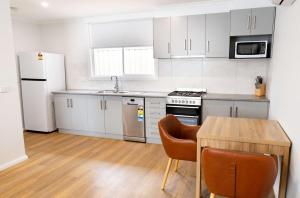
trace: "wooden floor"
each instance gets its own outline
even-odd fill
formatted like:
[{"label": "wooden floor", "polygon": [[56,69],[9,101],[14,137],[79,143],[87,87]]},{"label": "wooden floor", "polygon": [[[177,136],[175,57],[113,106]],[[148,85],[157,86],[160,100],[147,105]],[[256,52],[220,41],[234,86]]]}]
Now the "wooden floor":
[{"label": "wooden floor", "polygon": [[141,198],[178,197],[187,198],[195,196],[195,163],[191,162],[180,162],[178,172],[171,172],[165,191],[160,191],[160,186],[162,178],[167,162],[167,158],[161,145],[136,143],[130,142],[71,135],[61,134],[57,133],[45,134],[30,133],[26,132],[25,136],[26,152],[30,159],[18,165],[4,171],[0,172],[0,197],[28,197],[32,198],[37,197],[41,198],[48,197],[79,197],[116,198],[120,197],[124,198],[128,197],[132,198],[136,197]]}]

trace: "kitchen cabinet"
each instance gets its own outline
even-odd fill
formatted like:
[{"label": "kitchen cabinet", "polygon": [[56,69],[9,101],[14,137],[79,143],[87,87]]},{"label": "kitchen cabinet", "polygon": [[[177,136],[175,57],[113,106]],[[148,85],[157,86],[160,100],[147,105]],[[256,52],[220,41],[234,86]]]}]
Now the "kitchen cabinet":
[{"label": "kitchen cabinet", "polygon": [[273,34],[275,17],[275,8],[269,7],[265,8],[260,8],[252,9],[252,24],[251,33],[252,35],[256,35]]},{"label": "kitchen cabinet", "polygon": [[235,117],[248,118],[252,118],[267,119],[268,117],[268,113],[269,103],[267,102],[256,102],[240,101],[236,101],[235,104],[234,108],[234,113]]},{"label": "kitchen cabinet", "polygon": [[57,128],[67,129],[71,129],[73,127],[72,124],[72,111],[68,95],[55,95],[54,99],[55,107],[56,124]]},{"label": "kitchen cabinet", "polygon": [[218,13],[216,14],[207,14],[206,17],[206,57],[228,57],[229,53],[230,31],[230,17],[229,13]]},{"label": "kitchen cabinet", "polygon": [[118,96],[104,96],[105,122],[105,127],[106,133],[114,135],[123,135],[122,116],[122,97]]},{"label": "kitchen cabinet", "polygon": [[208,116],[218,116],[231,117],[250,118],[267,119],[268,117],[269,102],[251,101],[244,101],[218,100],[203,100],[202,109],[202,121],[204,121],[207,117]]},{"label": "kitchen cabinet", "polygon": [[88,100],[88,105],[87,109],[88,113],[88,129],[89,131],[98,132],[105,134],[105,124],[104,106],[104,97],[102,96],[87,96]]},{"label": "kitchen cabinet", "polygon": [[145,101],[145,118],[146,124],[145,122],[146,130],[146,138],[148,143],[160,143],[160,136],[158,126],[159,119],[160,120],[166,116],[166,99],[164,98],[146,98]]},{"label": "kitchen cabinet", "polygon": [[59,128],[68,129],[83,130],[87,129],[87,100],[85,96],[77,95],[57,95],[55,98],[55,113],[57,122],[57,127]]},{"label": "kitchen cabinet", "polygon": [[205,15],[194,15],[190,16],[171,17],[171,57],[192,56],[190,57],[196,56],[200,56],[205,54]]},{"label": "kitchen cabinet", "polygon": [[273,30],[275,13],[275,8],[273,7],[267,7],[265,8],[244,9],[240,10],[232,10],[231,13],[231,36],[235,36],[256,35],[273,34]]},{"label": "kitchen cabinet", "polygon": [[154,48],[154,58],[158,58],[156,59],[163,58],[170,58],[171,56],[171,28],[171,24],[170,17],[166,17],[162,18],[154,18],[153,23],[153,28]]},{"label": "kitchen cabinet", "polygon": [[54,98],[55,103],[55,107],[56,123],[58,128],[68,130],[74,130],[81,135],[90,134],[97,135],[106,134],[114,138],[114,137],[119,139],[123,137],[122,114],[122,97],[118,96],[90,96],[86,95],[64,94],[56,94]]},{"label": "kitchen cabinet", "polygon": [[205,53],[205,15],[195,15],[191,16],[188,16],[188,37],[187,35],[188,42],[187,40],[188,54],[190,56],[195,56],[204,55]]},{"label": "kitchen cabinet", "polygon": [[183,56],[187,56],[187,50],[188,46],[187,42],[188,26],[188,17],[186,16],[180,16],[176,17],[171,17],[171,56],[174,57]]}]

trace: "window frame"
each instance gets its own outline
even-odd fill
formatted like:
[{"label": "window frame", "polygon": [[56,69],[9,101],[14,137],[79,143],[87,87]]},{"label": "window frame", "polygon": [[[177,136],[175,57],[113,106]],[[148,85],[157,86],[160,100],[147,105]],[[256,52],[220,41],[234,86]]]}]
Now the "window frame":
[{"label": "window frame", "polygon": [[[105,48],[122,48],[122,68],[123,72],[122,76],[117,76],[122,80],[157,80],[158,78],[158,60],[154,58],[154,74],[152,75],[147,75],[139,74],[133,75],[135,74],[129,75],[131,74],[125,74],[124,54],[124,50],[125,48],[136,47],[152,47],[153,49],[153,46],[123,46],[121,47],[102,47]],[[94,50],[97,49],[101,49],[101,47],[95,47],[89,49],[90,58],[89,65],[89,80],[96,80],[94,81],[102,80],[104,81],[111,80],[111,76],[95,76],[95,63]]]}]

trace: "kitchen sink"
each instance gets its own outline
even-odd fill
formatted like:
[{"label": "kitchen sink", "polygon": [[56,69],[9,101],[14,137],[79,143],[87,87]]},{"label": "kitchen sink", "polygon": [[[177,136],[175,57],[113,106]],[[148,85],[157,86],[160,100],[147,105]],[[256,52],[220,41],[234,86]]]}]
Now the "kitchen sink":
[{"label": "kitchen sink", "polygon": [[121,93],[119,94],[125,93],[129,93],[129,91],[118,91],[118,92],[114,90],[100,90],[102,91],[98,91],[98,93],[117,93],[115,94]]},{"label": "kitchen sink", "polygon": [[96,93],[111,94],[132,94],[136,95],[143,94],[143,92],[129,91],[121,90],[117,92],[114,90],[101,90]]}]

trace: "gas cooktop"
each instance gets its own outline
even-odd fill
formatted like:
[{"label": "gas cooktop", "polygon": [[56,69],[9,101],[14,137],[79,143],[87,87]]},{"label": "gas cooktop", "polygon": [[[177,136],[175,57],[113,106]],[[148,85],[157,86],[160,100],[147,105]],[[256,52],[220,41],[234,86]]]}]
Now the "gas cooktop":
[{"label": "gas cooktop", "polygon": [[206,93],[206,89],[176,89],[176,91],[174,91],[168,94],[167,103],[170,104],[190,105],[197,105],[197,106],[201,105],[201,96],[202,96]]}]

